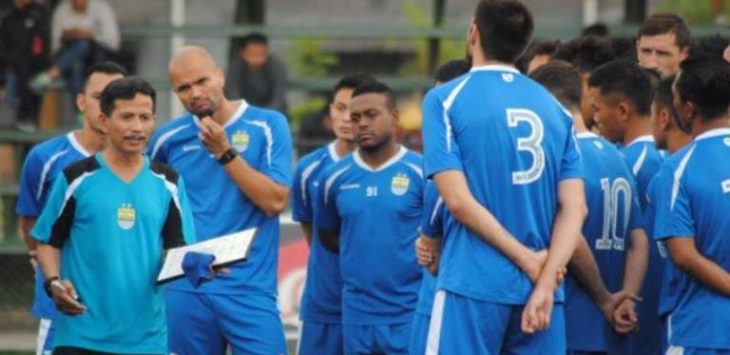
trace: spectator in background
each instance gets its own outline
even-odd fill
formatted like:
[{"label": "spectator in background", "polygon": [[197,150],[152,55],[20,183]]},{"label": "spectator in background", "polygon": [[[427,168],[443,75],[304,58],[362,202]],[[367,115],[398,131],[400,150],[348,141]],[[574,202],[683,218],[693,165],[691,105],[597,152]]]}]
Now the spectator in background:
[{"label": "spectator in background", "polygon": [[285,64],[269,52],[268,39],[265,35],[258,33],[252,33],[243,38],[243,43],[239,51],[239,56],[231,62],[226,78],[226,96],[234,99],[243,98],[251,105],[273,109],[286,114],[287,107],[285,94],[286,90],[287,76]]},{"label": "spectator in background", "polygon": [[16,113],[17,127],[24,129],[33,128],[39,112],[41,98],[30,89],[28,83],[33,76],[49,66],[49,32],[48,13],[43,5],[33,0],[13,0],[14,9],[0,22],[0,70],[6,71],[12,87],[9,91],[11,95],[17,99]]},{"label": "spectator in background", "polygon": [[120,36],[118,24],[112,8],[105,0],[66,0],[59,4],[53,14],[51,38],[53,52],[56,56],[54,65],[49,69],[35,77],[30,85],[37,91],[43,91],[62,75],[66,81],[71,95],[75,98],[83,85],[86,68],[95,62],[112,58],[119,49],[120,45]]},{"label": "spectator in background", "polygon": [[560,44],[560,41],[535,41],[530,44],[525,52],[516,62],[516,67],[523,73],[527,74],[533,71],[539,67],[545,64],[552,59],[553,54]]},{"label": "spectator in background", "polygon": [[680,63],[687,58],[690,52],[690,31],[687,25],[681,17],[674,13],[655,13],[645,20],[639,30],[638,37],[636,43],[637,57],[640,65],[645,68],[659,71],[662,77],[667,77],[678,73]]}]

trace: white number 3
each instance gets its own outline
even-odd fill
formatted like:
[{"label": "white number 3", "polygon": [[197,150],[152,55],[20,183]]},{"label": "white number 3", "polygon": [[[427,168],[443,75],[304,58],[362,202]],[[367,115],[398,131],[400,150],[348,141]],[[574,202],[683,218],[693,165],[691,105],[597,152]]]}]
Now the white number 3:
[{"label": "white number 3", "polygon": [[544,129],[543,124],[539,116],[532,111],[524,109],[507,109],[507,119],[509,128],[515,128],[522,122],[526,123],[531,127],[531,132],[529,136],[517,139],[517,151],[525,151],[531,154],[533,159],[532,165],[527,170],[515,171],[512,174],[512,182],[516,185],[523,185],[531,183],[539,179],[544,171],[545,163],[545,154],[541,144],[544,136]]}]

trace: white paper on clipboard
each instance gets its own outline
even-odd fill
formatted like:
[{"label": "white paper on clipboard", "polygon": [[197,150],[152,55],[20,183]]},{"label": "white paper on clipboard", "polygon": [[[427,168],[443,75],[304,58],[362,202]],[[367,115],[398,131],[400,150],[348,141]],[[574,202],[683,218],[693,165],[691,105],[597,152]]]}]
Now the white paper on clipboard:
[{"label": "white paper on clipboard", "polygon": [[169,281],[176,278],[184,275],[182,264],[185,254],[190,251],[215,255],[215,260],[213,266],[226,264],[246,259],[256,234],[257,228],[252,228],[246,230],[218,237],[213,238],[200,242],[168,250],[163,266],[157,278],[158,283]]}]

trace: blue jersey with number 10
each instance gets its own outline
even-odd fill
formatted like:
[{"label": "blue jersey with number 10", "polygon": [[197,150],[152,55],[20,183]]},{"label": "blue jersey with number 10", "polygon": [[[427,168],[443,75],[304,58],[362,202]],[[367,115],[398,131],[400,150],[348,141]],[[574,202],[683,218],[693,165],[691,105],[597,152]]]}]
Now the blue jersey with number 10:
[{"label": "blue jersey with number 10", "polygon": [[[560,180],[582,177],[582,169],[573,134],[572,119],[547,90],[512,67],[495,65],[474,68],[467,74],[431,90],[426,96],[423,106],[424,121],[425,171],[429,177],[448,170],[464,171],[470,191],[478,202],[489,210],[515,238],[531,249],[540,250],[549,247],[553,221],[557,211],[558,202],[557,191]],[[533,286],[527,275],[500,252],[483,241],[464,226],[448,215],[445,221],[445,237],[438,279],[438,287],[470,298],[497,303],[518,305],[525,304]],[[556,300],[562,301],[562,287]]]},{"label": "blue jersey with number 10", "polygon": [[[637,188],[632,174],[615,146],[604,139],[592,133],[581,133],[577,136],[584,169],[585,192],[589,213],[582,230],[598,266],[602,280],[611,293],[621,290],[624,277],[626,254],[629,244],[629,232],[636,228],[640,228],[641,212],[639,208]],[[587,292],[568,274],[566,281],[566,332],[569,351],[607,352],[615,354],[628,352],[626,338],[618,335],[604,318],[603,314]]]}]

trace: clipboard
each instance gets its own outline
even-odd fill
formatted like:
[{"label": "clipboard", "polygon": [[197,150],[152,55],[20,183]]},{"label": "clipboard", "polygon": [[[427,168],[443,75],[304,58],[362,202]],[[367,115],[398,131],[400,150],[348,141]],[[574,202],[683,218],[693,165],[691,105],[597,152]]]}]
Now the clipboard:
[{"label": "clipboard", "polygon": [[182,264],[185,254],[191,251],[216,255],[212,266],[220,266],[247,259],[251,247],[258,230],[257,228],[249,229],[213,238],[200,242],[180,247],[169,249],[167,252],[164,263],[158,275],[157,280],[158,284],[171,281],[184,275]]}]

